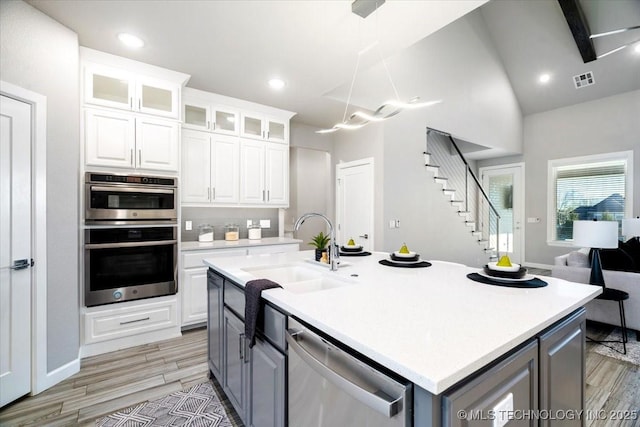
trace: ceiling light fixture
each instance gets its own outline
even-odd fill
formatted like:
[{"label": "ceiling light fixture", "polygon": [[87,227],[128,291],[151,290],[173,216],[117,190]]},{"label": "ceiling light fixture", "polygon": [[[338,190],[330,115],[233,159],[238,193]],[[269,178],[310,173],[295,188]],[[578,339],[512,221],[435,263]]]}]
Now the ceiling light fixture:
[{"label": "ceiling light fixture", "polygon": [[128,33],[120,33],[119,35],[118,33],[118,38],[122,43],[128,47],[133,48],[140,48],[144,46],[144,42],[138,37]]},{"label": "ceiling light fixture", "polygon": [[278,78],[273,78],[269,80],[268,83],[271,88],[275,90],[280,90],[284,88],[285,84],[286,83],[282,80]]},{"label": "ceiling light fixture", "polygon": [[[431,106],[441,103],[443,100],[437,100],[425,102],[419,102],[419,97],[412,98],[407,102],[403,102],[399,100],[400,98],[386,63],[378,46],[380,41],[376,40],[358,52],[357,60],[349,91],[342,122],[336,123],[333,127],[316,131],[316,133],[322,134],[335,132],[341,129],[350,130],[355,130],[361,128],[370,122],[378,122],[383,121],[398,114],[405,109],[413,109]],[[354,84],[357,76],[361,57],[367,52],[375,48],[377,48],[380,59],[395,95],[396,99],[387,101],[383,103],[371,114],[361,111],[356,111],[347,118],[347,113],[350,103],[353,91]],[[370,0],[355,0],[352,5],[352,12],[364,18],[375,10],[384,3],[384,0],[376,0],[373,10],[365,12],[355,10],[366,3],[369,8],[374,2]]]},{"label": "ceiling light fixture", "polygon": [[635,49],[634,49],[636,53],[640,53],[640,43],[638,43],[635,47]]},{"label": "ceiling light fixture", "polygon": [[547,83],[549,82],[551,77],[549,74],[545,73],[543,74],[541,74],[538,79],[540,83]]}]

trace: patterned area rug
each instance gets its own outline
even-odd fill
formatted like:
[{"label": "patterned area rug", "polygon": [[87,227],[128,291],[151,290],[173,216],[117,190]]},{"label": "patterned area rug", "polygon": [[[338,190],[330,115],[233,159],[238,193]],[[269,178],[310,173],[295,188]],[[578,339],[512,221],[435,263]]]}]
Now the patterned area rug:
[{"label": "patterned area rug", "polygon": [[128,427],[158,426],[169,427],[176,426],[209,427],[229,427],[233,426],[226,413],[221,402],[215,392],[212,384],[206,382],[193,386],[187,390],[176,392],[162,398],[125,409],[100,419],[96,421],[96,426],[107,427],[123,426]]},{"label": "patterned area rug", "polygon": [[[621,343],[611,343],[597,344],[593,351],[599,354],[632,363],[636,365],[640,365],[640,341],[637,341],[635,332],[630,332],[628,335],[628,341],[626,347],[627,351],[626,355],[614,350],[615,349],[622,351],[623,347]],[[615,340],[620,341],[622,335],[620,329],[616,327],[604,340],[611,341]]]}]

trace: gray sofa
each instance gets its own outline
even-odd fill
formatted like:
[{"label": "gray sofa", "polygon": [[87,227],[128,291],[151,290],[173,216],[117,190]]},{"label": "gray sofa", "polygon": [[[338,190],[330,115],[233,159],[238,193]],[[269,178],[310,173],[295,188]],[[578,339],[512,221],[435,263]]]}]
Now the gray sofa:
[{"label": "gray sofa", "polygon": [[[603,270],[606,287],[622,290],[630,294],[630,298],[624,302],[627,327],[636,331],[636,337],[640,340],[640,273],[608,270]],[[589,283],[590,271],[590,265],[588,259],[588,250],[581,249],[555,258],[555,264],[552,269],[552,276],[579,283]],[[595,299],[586,306],[588,319],[619,326],[620,320],[618,306],[615,302]]]}]

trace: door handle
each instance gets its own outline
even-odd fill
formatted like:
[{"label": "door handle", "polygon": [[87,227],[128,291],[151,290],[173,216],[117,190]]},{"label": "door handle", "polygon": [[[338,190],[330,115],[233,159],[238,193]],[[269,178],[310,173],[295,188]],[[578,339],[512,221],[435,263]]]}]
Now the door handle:
[{"label": "door handle", "polygon": [[17,260],[14,260],[13,264],[9,268],[13,270],[20,270],[28,268],[34,265],[34,263],[33,259],[29,260],[30,259],[21,259]]},{"label": "door handle", "polygon": [[238,350],[239,348],[239,356],[240,360],[244,360],[244,348],[243,341],[244,333],[240,333],[242,334],[239,334],[239,339],[238,343],[239,345]]},{"label": "door handle", "polygon": [[363,235],[358,236],[365,239],[368,239],[369,235],[368,237],[368,234],[365,234]]}]

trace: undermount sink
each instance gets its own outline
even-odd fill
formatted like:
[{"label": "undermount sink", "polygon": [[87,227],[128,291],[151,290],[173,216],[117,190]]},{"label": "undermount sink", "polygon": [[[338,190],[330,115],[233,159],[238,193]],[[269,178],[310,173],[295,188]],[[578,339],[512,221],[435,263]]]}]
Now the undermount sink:
[{"label": "undermount sink", "polygon": [[296,265],[279,265],[277,266],[265,266],[244,268],[243,270],[253,275],[257,278],[265,278],[282,285],[286,283],[303,281],[320,278],[323,273]]},{"label": "undermount sink", "polygon": [[355,281],[340,277],[332,276],[336,273],[318,271],[314,269],[298,265],[279,265],[275,266],[264,266],[243,268],[243,270],[258,278],[264,278],[278,283],[283,289],[293,293],[304,293],[321,291],[350,285],[355,283]]}]

